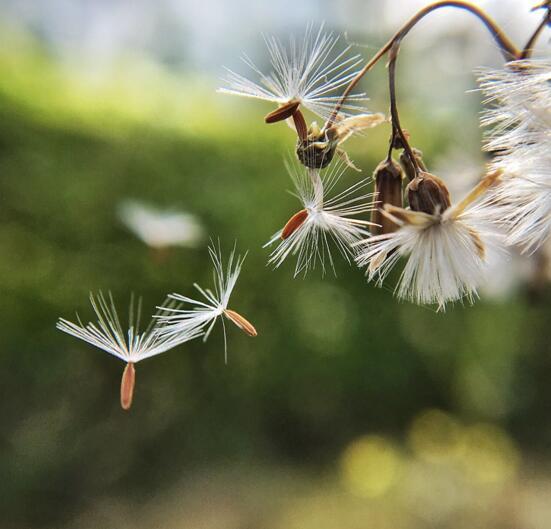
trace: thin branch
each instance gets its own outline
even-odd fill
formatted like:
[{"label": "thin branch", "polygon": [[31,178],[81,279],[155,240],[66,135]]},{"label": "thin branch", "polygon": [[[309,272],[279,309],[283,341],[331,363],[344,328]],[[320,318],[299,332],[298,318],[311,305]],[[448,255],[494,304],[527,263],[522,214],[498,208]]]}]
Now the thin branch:
[{"label": "thin branch", "polygon": [[534,10],[543,8],[547,10],[543,19],[538,26],[526,44],[521,53],[519,58],[523,60],[530,58],[533,52],[535,44],[545,27],[551,24],[551,1],[547,1],[533,9]]},{"label": "thin branch", "polygon": [[324,128],[328,128],[335,120],[337,115],[348,96],[365,74],[388,52],[389,52],[395,43],[400,43],[405,36],[410,32],[413,27],[427,15],[432,12],[441,8],[448,7],[452,7],[465,10],[471,13],[479,19],[490,32],[492,36],[499,46],[506,61],[516,60],[519,56],[520,52],[503,31],[485,12],[476,6],[468,2],[459,0],[443,0],[429,5],[419,11],[395,33],[393,37],[382,47],[362,69],[350,83],[345,90],[341,98],[336,105]]},{"label": "thin branch", "polygon": [[391,155],[396,139],[399,139],[403,148],[411,162],[415,172],[415,176],[419,175],[420,168],[416,157],[401,126],[399,116],[396,97],[396,88],[395,84],[396,70],[396,63],[400,46],[399,40],[392,45],[389,54],[388,72],[389,82],[390,106],[392,126],[392,133],[390,143],[389,154],[388,158],[390,159]]}]

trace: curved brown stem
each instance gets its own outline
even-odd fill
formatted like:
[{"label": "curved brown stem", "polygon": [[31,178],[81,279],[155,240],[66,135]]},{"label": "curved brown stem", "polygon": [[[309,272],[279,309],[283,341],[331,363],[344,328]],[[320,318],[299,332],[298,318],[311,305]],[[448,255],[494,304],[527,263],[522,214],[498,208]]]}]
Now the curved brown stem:
[{"label": "curved brown stem", "polygon": [[334,121],[345,100],[361,79],[387,52],[389,52],[395,43],[400,43],[403,38],[414,28],[417,23],[430,13],[441,8],[448,7],[452,7],[465,10],[476,16],[485,26],[488,29],[499,46],[507,62],[518,58],[520,52],[503,31],[485,12],[476,6],[468,2],[460,0],[443,0],[431,4],[420,10],[401,27],[393,36],[372,58],[352,80],[345,90],[332,113],[324,128],[330,126]]},{"label": "curved brown stem", "polygon": [[301,111],[297,109],[292,115],[293,122],[298,136],[299,141],[303,142],[307,140],[308,134],[308,128],[305,120],[303,115]]},{"label": "curved brown stem", "polygon": [[542,8],[547,9],[547,11],[543,19],[536,29],[533,34],[528,41],[522,51],[519,57],[522,60],[530,58],[533,52],[534,46],[537,40],[546,26],[551,24],[551,2],[547,2],[534,9]]},{"label": "curved brown stem", "polygon": [[413,167],[416,177],[419,173],[420,169],[417,159],[401,126],[399,116],[396,97],[396,84],[395,79],[396,67],[396,63],[400,46],[400,42],[396,41],[392,46],[389,53],[388,73],[389,79],[390,108],[392,125],[392,133],[390,143],[388,159],[390,159],[396,138],[399,139],[401,144]]}]

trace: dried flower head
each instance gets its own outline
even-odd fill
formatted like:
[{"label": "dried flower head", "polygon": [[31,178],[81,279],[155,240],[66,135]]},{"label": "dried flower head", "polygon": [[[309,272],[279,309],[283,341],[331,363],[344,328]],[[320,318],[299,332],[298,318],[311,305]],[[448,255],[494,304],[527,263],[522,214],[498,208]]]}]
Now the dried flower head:
[{"label": "dried flower head", "polygon": [[323,173],[315,169],[308,169],[292,163],[287,163],[287,168],[295,185],[296,195],[303,208],[293,215],[282,230],[278,231],[265,246],[279,242],[277,247],[271,253],[269,263],[278,268],[289,255],[297,255],[297,263],[295,269],[295,276],[314,268],[318,260],[324,273],[327,260],[334,271],[334,264],[330,246],[332,242],[347,261],[354,257],[353,244],[369,235],[370,221],[358,219],[357,216],[371,212],[373,208],[373,195],[364,191],[369,183],[368,179],[362,180],[341,192],[331,193],[345,170],[344,163],[336,164]]},{"label": "dried flower head", "polygon": [[97,318],[97,323],[91,323],[83,324],[77,314],[78,324],[61,318],[56,325],[58,329],[109,353],[127,363],[121,383],[121,406],[126,410],[130,408],[132,401],[135,376],[134,371],[134,364],[151,357],[165,352],[182,343],[195,338],[201,335],[200,330],[192,328],[188,329],[176,338],[172,336],[162,336],[158,334],[159,326],[152,320],[145,331],[140,331],[141,300],[135,305],[133,298],[130,303],[128,323],[128,331],[124,331],[120,322],[112,295],[108,294],[107,299],[101,292],[96,296],[90,293],[90,301]]},{"label": "dried flower head", "polygon": [[126,200],[119,207],[119,216],[123,223],[146,244],[153,248],[165,248],[173,246],[195,246],[203,236],[203,229],[198,219],[193,215],[184,212],[168,210],[158,210],[138,201]]},{"label": "dried flower head", "polygon": [[[495,246],[499,236],[485,220],[485,215],[476,202],[497,179],[499,174],[494,173],[485,177],[460,203],[443,210],[438,204],[431,213],[401,208],[386,204],[382,212],[399,227],[395,232],[373,237],[362,243],[363,249],[356,259],[360,266],[369,266],[367,271],[370,281],[376,277],[379,286],[401,257],[407,259],[397,287],[397,297],[409,299],[419,304],[437,304],[440,311],[446,304],[467,297],[470,301],[475,297],[477,288],[483,282],[486,265],[486,255],[488,248]],[[441,196],[439,188],[436,197]]]},{"label": "dried flower head", "polygon": [[[214,291],[202,288],[197,284],[193,284],[205,300],[197,300],[177,293],[171,294],[169,298],[184,305],[176,307],[166,306],[160,307],[161,312],[157,317],[161,326],[159,333],[165,338],[178,340],[179,335],[185,335],[192,329],[206,330],[204,337],[205,342],[208,338],[217,320],[221,318],[223,326],[225,355],[227,361],[227,343],[224,317],[231,321],[248,335],[254,337],[258,335],[255,328],[248,320],[238,313],[228,308],[230,298],[241,271],[242,265],[246,257],[236,256],[234,247],[231,253],[225,270],[221,255],[220,242],[217,247],[211,244],[209,251],[213,266]],[[186,304],[193,308],[184,308]]]},{"label": "dried flower head", "polygon": [[299,137],[296,153],[300,162],[307,167],[320,169],[328,166],[336,154],[352,169],[360,171],[349,158],[347,153],[340,146],[355,133],[377,126],[385,121],[385,115],[377,113],[378,114],[362,114],[345,118],[339,115],[334,123],[321,129],[314,121],[308,130],[305,140]]},{"label": "dried flower head", "polygon": [[[219,92],[265,100],[277,104],[279,108],[265,118],[267,122],[274,122],[289,118],[302,105],[325,120],[329,117],[339,98],[338,92],[355,77],[357,68],[362,61],[359,55],[348,56],[350,45],[337,52],[338,36],[324,32],[323,24],[317,32],[311,24],[307,26],[303,39],[298,41],[292,36],[287,48],[276,37],[265,37],[273,71],[268,74],[262,73],[248,57],[244,55],[243,60],[259,78],[258,83],[228,69],[225,81],[226,87],[219,89]],[[365,94],[351,94],[342,109],[343,113],[365,112],[361,105],[366,99]]]},{"label": "dried flower head", "polygon": [[[389,204],[396,207],[403,207],[403,193],[402,188],[404,175],[401,166],[393,160],[389,159],[381,162],[376,168],[373,175],[373,179],[375,183],[375,194],[378,204]],[[397,225],[385,216],[380,208],[376,208],[372,211],[371,218],[372,225],[371,230],[372,235],[380,235],[392,232],[399,228]]]},{"label": "dried flower head", "polygon": [[444,182],[438,177],[426,172],[420,172],[407,186],[406,191],[408,198],[408,202],[411,210],[426,213],[430,215],[437,214],[446,210],[451,206],[451,201],[449,192]]},{"label": "dried flower head", "polygon": [[483,114],[482,124],[494,126],[485,148],[495,154],[494,168],[503,172],[502,181],[488,198],[489,203],[493,206],[494,220],[507,230],[509,244],[519,245],[527,252],[535,251],[548,239],[551,232],[551,60],[526,60],[509,63],[503,70],[484,71],[480,79],[480,85],[492,107]]}]

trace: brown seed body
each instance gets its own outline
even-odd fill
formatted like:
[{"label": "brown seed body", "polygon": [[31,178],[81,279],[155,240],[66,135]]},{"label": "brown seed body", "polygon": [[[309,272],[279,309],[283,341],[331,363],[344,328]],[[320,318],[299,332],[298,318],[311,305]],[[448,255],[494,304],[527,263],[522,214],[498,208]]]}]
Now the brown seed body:
[{"label": "brown seed body", "polygon": [[292,216],[286,224],[283,229],[281,235],[281,239],[284,240],[291,236],[306,220],[308,216],[307,210],[303,209]]},{"label": "brown seed body", "polygon": [[265,116],[265,122],[269,124],[279,122],[291,117],[298,108],[301,102],[293,100],[282,105],[277,109],[271,112]]},{"label": "brown seed body", "polygon": [[134,364],[130,361],[126,366],[123,373],[121,383],[120,394],[120,398],[121,406],[123,410],[129,410],[132,404],[135,382],[135,373]]},{"label": "brown seed body", "polygon": [[398,228],[397,224],[391,221],[388,217],[383,214],[382,209],[385,204],[390,204],[397,207],[403,207],[403,194],[402,190],[403,172],[401,166],[393,160],[385,160],[378,165],[374,172],[373,176],[375,183],[376,200],[378,203],[378,208],[372,212],[371,217],[372,226],[370,231],[374,235],[379,235],[394,232]]},{"label": "brown seed body", "polygon": [[238,327],[251,337],[257,337],[257,332],[254,326],[245,318],[238,313],[229,309],[224,310],[224,315]]}]

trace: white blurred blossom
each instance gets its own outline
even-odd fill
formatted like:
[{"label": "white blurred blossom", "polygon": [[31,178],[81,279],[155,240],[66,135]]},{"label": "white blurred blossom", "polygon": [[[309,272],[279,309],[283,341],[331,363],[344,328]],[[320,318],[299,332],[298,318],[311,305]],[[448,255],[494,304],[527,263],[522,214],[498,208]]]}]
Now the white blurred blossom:
[{"label": "white blurred blossom", "polygon": [[163,210],[157,209],[140,202],[128,200],[120,205],[118,211],[120,219],[135,235],[152,248],[164,248],[174,246],[194,247],[204,237],[204,230],[198,218],[192,214],[174,210]]}]

